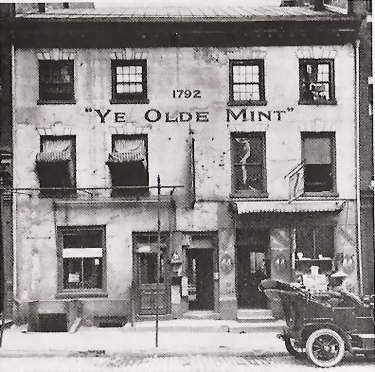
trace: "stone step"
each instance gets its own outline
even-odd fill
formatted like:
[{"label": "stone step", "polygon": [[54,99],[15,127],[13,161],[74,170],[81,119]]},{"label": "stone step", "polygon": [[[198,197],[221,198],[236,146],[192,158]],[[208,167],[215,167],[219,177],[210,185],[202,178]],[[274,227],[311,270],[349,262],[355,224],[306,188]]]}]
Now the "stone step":
[{"label": "stone step", "polygon": [[207,319],[211,319],[216,320],[220,319],[220,314],[212,311],[187,311],[181,316],[185,319],[198,319],[196,320],[203,319],[201,320]]},{"label": "stone step", "polygon": [[237,310],[237,321],[242,322],[271,322],[275,321],[275,319],[272,315],[272,311],[268,309],[241,309]]}]

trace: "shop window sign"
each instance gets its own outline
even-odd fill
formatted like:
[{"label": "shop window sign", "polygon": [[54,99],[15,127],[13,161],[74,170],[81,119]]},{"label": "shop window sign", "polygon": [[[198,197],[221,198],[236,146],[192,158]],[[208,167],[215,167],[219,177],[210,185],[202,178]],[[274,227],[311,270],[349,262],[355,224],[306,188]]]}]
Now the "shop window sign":
[{"label": "shop window sign", "polygon": [[334,61],[331,59],[324,60],[314,59],[302,59],[299,61],[300,77],[300,104],[336,104],[334,94]]}]

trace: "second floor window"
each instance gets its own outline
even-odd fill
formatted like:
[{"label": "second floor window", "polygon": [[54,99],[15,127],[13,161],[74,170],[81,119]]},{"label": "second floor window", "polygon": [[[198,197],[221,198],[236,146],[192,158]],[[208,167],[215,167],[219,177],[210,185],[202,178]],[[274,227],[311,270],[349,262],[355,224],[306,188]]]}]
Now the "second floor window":
[{"label": "second floor window", "polygon": [[260,105],[265,104],[264,73],[264,60],[230,60],[229,85],[229,104],[238,105]]},{"label": "second floor window", "polygon": [[41,194],[48,196],[50,194],[56,195],[61,194],[65,195],[73,192],[76,185],[75,138],[74,136],[41,136],[41,142],[40,153],[37,154],[36,161],[36,169],[38,174],[40,185],[42,189]]},{"label": "second floor window", "polygon": [[48,60],[39,61],[39,103],[57,103],[74,102],[74,61],[70,60],[52,61]]},{"label": "second floor window", "polygon": [[332,59],[323,60],[317,59],[299,59],[300,79],[300,97],[299,104],[332,104],[336,103],[335,99],[334,78],[334,63]]},{"label": "second floor window", "polygon": [[112,135],[112,151],[109,155],[107,163],[110,169],[112,180],[112,186],[115,187],[112,192],[113,196],[143,195],[148,192],[148,171],[147,148],[147,136],[143,135]]},{"label": "second floor window", "polygon": [[112,103],[147,103],[147,65],[146,60],[112,60]]},{"label": "second floor window", "polygon": [[335,142],[333,133],[326,133],[302,133],[302,153],[304,164],[304,192],[333,192],[335,188]]},{"label": "second floor window", "polygon": [[233,161],[232,184],[233,193],[240,196],[260,196],[266,192],[266,181],[265,158],[265,134],[262,132],[255,132],[251,133],[238,133],[232,134],[232,157]]}]

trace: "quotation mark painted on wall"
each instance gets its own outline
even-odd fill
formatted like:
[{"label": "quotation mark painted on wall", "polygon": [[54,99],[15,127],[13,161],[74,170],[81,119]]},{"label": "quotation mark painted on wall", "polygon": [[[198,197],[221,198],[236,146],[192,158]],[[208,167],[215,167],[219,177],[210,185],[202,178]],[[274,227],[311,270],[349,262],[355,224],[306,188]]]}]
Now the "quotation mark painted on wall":
[{"label": "quotation mark painted on wall", "polygon": [[86,113],[91,112],[94,110],[90,107],[86,107],[85,110]]},{"label": "quotation mark painted on wall", "polygon": [[294,107],[287,107],[287,112],[291,112],[294,111]]}]

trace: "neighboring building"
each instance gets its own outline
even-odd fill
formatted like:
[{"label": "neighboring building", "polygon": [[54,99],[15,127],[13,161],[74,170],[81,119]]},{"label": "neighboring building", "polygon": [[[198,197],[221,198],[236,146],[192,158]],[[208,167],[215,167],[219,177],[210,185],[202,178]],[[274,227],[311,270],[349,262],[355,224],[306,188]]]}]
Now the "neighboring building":
[{"label": "neighboring building", "polygon": [[[14,15],[14,5],[10,4],[0,4],[0,187],[12,188],[12,98],[11,91],[12,87],[11,72],[11,44],[10,23]],[[13,254],[12,231],[12,200],[11,193],[7,192],[3,194],[1,189],[0,194],[1,201],[0,204],[0,302],[0,313],[5,307],[5,313],[7,318],[12,318],[13,298]]]},{"label": "neighboring building", "polygon": [[[67,320],[68,326],[79,316],[88,325],[136,315],[140,318],[155,314],[158,301],[160,314],[173,317],[190,316],[189,310],[208,311],[207,316],[234,319],[239,309],[270,308],[258,287],[259,281],[268,277],[290,281],[309,274],[313,265],[326,275],[341,270],[346,273],[345,286],[357,293],[356,157],[355,54],[353,44],[357,37],[360,20],[355,16],[303,8],[264,7],[258,9],[233,7],[214,10],[171,9],[166,17],[160,17],[160,9],[106,11],[102,9],[81,11],[69,9],[28,12],[16,16],[14,63],[14,196],[15,298],[18,322],[28,320],[32,327],[40,327],[48,316]],[[158,214],[160,218],[161,260],[157,263],[158,237]],[[159,174],[163,186],[159,202],[155,186]],[[159,302],[155,295],[159,267],[161,279]]]}]

